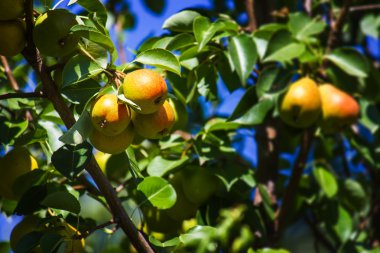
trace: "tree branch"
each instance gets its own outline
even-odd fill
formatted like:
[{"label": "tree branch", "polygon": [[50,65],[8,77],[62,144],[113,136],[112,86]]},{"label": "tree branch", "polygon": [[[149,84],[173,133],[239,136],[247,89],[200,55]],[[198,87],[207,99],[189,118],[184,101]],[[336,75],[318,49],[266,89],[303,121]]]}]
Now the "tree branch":
[{"label": "tree branch", "polygon": [[46,96],[41,92],[31,92],[29,93],[8,93],[0,95],[0,100],[2,100],[14,98],[43,98]]},{"label": "tree branch", "polygon": [[250,32],[251,32],[257,29],[257,23],[254,10],[255,0],[245,0],[245,5],[248,16],[248,25],[242,29],[245,31]]},{"label": "tree branch", "polygon": [[313,0],[305,0],[304,2],[304,6],[305,10],[308,15],[308,16],[312,16],[312,4]]},{"label": "tree branch", "polygon": [[363,11],[367,11],[376,9],[380,9],[380,4],[369,4],[371,5],[366,5],[356,6],[350,7],[349,10],[350,12]]},{"label": "tree branch", "polygon": [[4,67],[4,71],[10,83],[13,90],[17,91],[19,90],[19,86],[16,80],[13,75],[11,68],[10,68],[6,57],[4,56],[0,56],[0,61],[1,59],[2,64]]},{"label": "tree branch", "polygon": [[[43,87],[43,91],[52,102],[55,109],[61,117],[67,128],[69,128],[73,126],[75,122],[74,116],[58,91],[51,76],[38,51],[33,42],[32,36],[33,26],[33,0],[26,0],[25,2],[27,30],[27,36],[28,40],[27,45],[23,52],[25,58],[37,73],[41,80]],[[115,191],[100,169],[93,155],[86,169],[94,180],[99,189],[105,198],[112,212],[115,222],[117,222],[126,234],[138,252],[154,252],[154,251],[144,236],[135,226],[128,216],[119,199],[118,199]]]},{"label": "tree branch", "polygon": [[302,139],[301,148],[294,167],[291,176],[289,183],[284,193],[283,197],[283,201],[277,215],[277,219],[276,223],[277,229],[275,229],[279,232],[283,231],[284,227],[286,224],[288,213],[291,208],[295,198],[301,177],[306,163],[308,154],[311,146],[314,134],[314,129],[309,129],[304,132]]},{"label": "tree branch", "polygon": [[80,240],[83,239],[87,237],[96,231],[100,229],[102,229],[114,224],[116,224],[114,220],[110,220],[110,221],[104,223],[94,227],[95,228],[90,229],[79,235],[74,236],[75,241],[76,240]]},{"label": "tree branch", "polygon": [[[351,0],[345,0],[342,8],[336,21],[334,22],[333,18],[331,18],[331,27],[327,41],[326,54],[330,53],[331,51],[335,46],[340,36],[341,31],[343,27],[345,18],[349,12],[351,3]],[[333,17],[332,13],[331,16]]]}]

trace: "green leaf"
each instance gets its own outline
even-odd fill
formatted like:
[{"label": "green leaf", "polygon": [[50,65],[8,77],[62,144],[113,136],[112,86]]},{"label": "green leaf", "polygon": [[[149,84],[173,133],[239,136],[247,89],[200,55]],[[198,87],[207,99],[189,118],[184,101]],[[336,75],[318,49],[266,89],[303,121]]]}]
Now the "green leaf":
[{"label": "green leaf", "polygon": [[139,62],[143,64],[155,66],[170,71],[179,75],[181,75],[180,63],[179,62],[175,55],[170,52],[170,51],[163,49],[158,48],[156,49],[152,49],[139,53],[134,61],[135,62]]},{"label": "green leaf", "polygon": [[288,69],[286,69],[276,66],[269,66],[271,67],[264,68],[258,79],[257,83],[256,84],[256,89],[257,95],[259,98],[270,92],[275,92],[282,91],[283,89],[287,84],[290,80],[293,73],[293,71]]},{"label": "green leaf", "polygon": [[272,207],[272,201],[270,197],[267,189],[261,184],[259,184],[258,187],[259,193],[260,191],[260,196],[262,197],[264,208],[266,211],[268,215],[271,220],[274,220],[275,216],[275,213]]},{"label": "green leaf", "polygon": [[96,81],[92,79],[89,79],[82,81],[69,86],[65,87],[61,90],[61,94],[70,102],[74,104],[78,104],[85,105],[87,101],[95,95],[101,88],[100,84]]},{"label": "green leaf", "polygon": [[52,162],[55,167],[60,173],[68,178],[72,179],[77,175],[86,167],[90,160],[92,155],[92,146],[88,142],[84,142],[77,145],[65,145],[53,153],[52,158]]},{"label": "green leaf", "polygon": [[218,21],[214,23],[211,23],[209,19],[205,17],[201,16],[199,16],[194,19],[193,28],[194,35],[196,39],[199,44],[199,47],[197,51],[200,52],[213,37],[217,32],[225,29],[225,25],[222,21]]},{"label": "green leaf", "polygon": [[379,129],[380,121],[380,115],[376,105],[372,104],[367,101],[363,99],[359,100],[360,106],[360,111],[361,111],[360,115],[361,115],[360,119],[360,123],[368,129],[373,135],[376,134]]},{"label": "green leaf", "polygon": [[70,59],[65,65],[63,72],[63,88],[80,82],[86,80],[103,72],[103,68],[98,65],[97,63],[82,55],[76,55]]},{"label": "green leaf", "polygon": [[235,36],[230,39],[229,46],[229,52],[232,61],[235,67],[241,82],[241,84],[245,84],[249,76],[253,70],[256,63],[258,54],[257,53],[256,46],[254,42],[250,36],[245,34],[240,34],[242,35]]},{"label": "green leaf", "polygon": [[346,242],[351,237],[353,222],[350,213],[346,210],[343,207],[339,206],[338,211],[338,221],[334,224],[333,229],[340,239],[342,243]]},{"label": "green leaf", "polygon": [[159,209],[167,209],[171,207],[175,204],[177,196],[174,187],[164,179],[159,177],[147,177],[137,186],[137,190],[141,191],[149,202],[155,207]]},{"label": "green leaf", "polygon": [[166,49],[172,51],[172,50],[176,50],[189,46],[193,45],[195,41],[195,39],[193,35],[185,33],[181,33],[173,37],[173,39],[167,44]]},{"label": "green leaf", "polygon": [[65,238],[61,235],[54,233],[44,233],[40,240],[40,245],[42,252],[54,252],[58,247],[64,240]]},{"label": "green leaf", "polygon": [[41,203],[43,205],[47,207],[68,211],[75,214],[79,214],[81,209],[80,203],[79,202],[73,195],[66,191],[57,191],[59,192],[54,192],[47,195]]},{"label": "green leaf", "polygon": [[[82,25],[76,25],[71,28],[71,31],[75,34],[79,36],[87,39],[95,43],[100,45],[105,48],[109,51],[112,57],[112,63],[116,60],[118,56],[114,45],[112,41],[109,36],[103,34],[93,27]],[[107,67],[102,65],[103,69]]]},{"label": "green leaf", "polygon": [[334,50],[329,54],[324,57],[333,63],[341,69],[348,74],[352,76],[363,77],[367,77],[368,73],[369,73],[370,67],[369,63],[366,57],[354,49],[350,48],[339,48]]},{"label": "green leaf", "polygon": [[149,242],[150,242],[154,245],[161,248],[177,246],[180,242],[179,238],[177,237],[171,239],[164,242],[161,242],[158,240],[152,235],[150,235],[149,238]]},{"label": "green leaf", "polygon": [[209,226],[197,226],[193,228],[188,232],[179,236],[180,241],[186,245],[189,245],[196,244],[200,241],[202,241],[206,238],[209,238],[214,236],[217,232],[217,228]]},{"label": "green leaf", "polygon": [[302,54],[305,49],[305,45],[294,41],[294,40],[289,32],[285,30],[280,30],[274,34],[269,41],[267,49],[264,58],[264,62],[276,61],[284,64],[298,57]]},{"label": "green leaf", "polygon": [[380,15],[376,16],[373,14],[368,14],[361,20],[360,25],[362,32],[366,35],[370,36],[374,38],[379,38],[380,36]]},{"label": "green leaf", "polygon": [[325,22],[317,20],[318,19],[311,19],[310,17],[303,13],[294,13],[289,15],[289,20],[288,25],[289,29],[293,34],[296,39],[302,41],[306,40],[311,36],[316,35],[322,32],[325,28]]},{"label": "green leaf", "polygon": [[181,158],[177,160],[168,160],[164,158],[161,156],[156,156],[149,164],[147,168],[147,171],[150,176],[159,176],[157,177],[163,176],[168,173],[186,163],[189,159],[190,158],[186,156]]},{"label": "green leaf", "polygon": [[265,119],[269,111],[275,106],[274,97],[270,96],[266,96],[268,97],[263,97],[258,103],[253,106],[241,116],[232,121],[243,125],[249,125],[249,126],[261,124]]},{"label": "green leaf", "polygon": [[92,126],[92,124],[89,112],[87,110],[83,110],[82,114],[81,115],[73,126],[63,135],[59,138],[59,140],[66,144],[79,144],[84,142],[89,136],[91,132]]},{"label": "green leaf", "polygon": [[[96,18],[99,22],[104,28],[106,26],[107,18],[107,11],[104,5],[98,0],[90,0],[92,1],[86,0],[76,0],[75,2],[82,6],[84,8],[90,13],[94,13]],[[72,0],[68,5],[72,4],[73,2]]]},{"label": "green leaf", "polygon": [[320,166],[314,168],[313,171],[314,176],[321,188],[328,198],[332,198],[333,197],[337,194],[338,188],[337,180],[336,179],[326,168]]},{"label": "green leaf", "polygon": [[213,118],[213,119],[207,122],[204,127],[205,132],[210,132],[223,130],[224,131],[228,131],[235,130],[240,127],[240,124],[233,122],[227,122],[226,119],[222,118]]},{"label": "green leaf", "polygon": [[368,195],[365,191],[360,183],[352,179],[346,179],[342,187],[342,197],[345,205],[349,207],[351,209],[349,210],[358,211],[362,211],[367,209],[369,200]]},{"label": "green leaf", "polygon": [[200,16],[201,15],[197,12],[189,10],[185,10],[176,14],[175,14],[169,18],[165,21],[162,28],[164,29],[168,29],[175,32],[192,32],[193,30],[193,22],[196,17]]}]

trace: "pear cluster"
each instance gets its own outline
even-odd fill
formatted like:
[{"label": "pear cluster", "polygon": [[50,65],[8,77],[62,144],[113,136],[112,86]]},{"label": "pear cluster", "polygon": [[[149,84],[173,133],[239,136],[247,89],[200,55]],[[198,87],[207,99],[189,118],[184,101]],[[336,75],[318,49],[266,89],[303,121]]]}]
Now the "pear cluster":
[{"label": "pear cluster", "polygon": [[24,48],[26,43],[25,30],[25,22],[21,19],[24,13],[24,0],[0,0],[0,34],[3,36],[0,36],[0,55],[7,56],[14,56],[20,53]]},{"label": "pear cluster", "polygon": [[135,135],[150,139],[158,139],[168,135],[176,121],[176,117],[175,108],[167,101],[168,89],[165,80],[159,74],[152,70],[146,69],[141,69],[128,73],[125,77],[122,86],[124,97],[136,106],[131,106],[121,102],[116,94],[105,94],[98,97],[91,106],[91,120],[94,128],[89,138],[94,147],[100,151],[111,154],[118,154],[125,150],[132,142]]},{"label": "pear cluster", "polygon": [[290,85],[289,89],[282,98],[280,105],[279,111],[281,119],[287,124],[293,127],[300,128],[308,128],[317,123],[325,133],[332,133],[344,130],[347,127],[354,123],[359,118],[360,109],[356,100],[351,96],[345,92],[330,84],[323,84],[318,86],[316,82],[309,78],[303,78]]}]

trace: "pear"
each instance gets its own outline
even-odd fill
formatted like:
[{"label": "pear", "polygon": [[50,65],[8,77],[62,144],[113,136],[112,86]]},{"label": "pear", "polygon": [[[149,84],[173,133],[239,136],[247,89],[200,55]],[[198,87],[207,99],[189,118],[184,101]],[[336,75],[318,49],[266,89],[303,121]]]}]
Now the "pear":
[{"label": "pear", "polygon": [[307,128],[313,125],[318,119],[321,113],[321,99],[318,88],[317,84],[313,80],[309,78],[303,78],[292,84],[282,99],[279,112],[282,120],[287,124],[293,127],[300,128]]},{"label": "pear", "polygon": [[0,21],[0,34],[3,36],[0,36],[0,55],[9,56],[14,56],[20,53],[24,49],[26,41],[25,36],[25,23],[20,20],[15,20],[11,21]]},{"label": "pear", "polygon": [[7,20],[14,20],[18,18],[22,17],[22,16],[24,12],[24,0],[1,0],[0,3],[0,20],[4,21]]},{"label": "pear", "polygon": [[360,110],[359,106],[356,100],[351,96],[345,92],[337,88],[330,84],[324,84],[319,87],[320,94],[322,101],[322,118],[320,122],[321,129],[326,133],[332,133],[343,130],[343,129],[352,124],[358,119]]}]

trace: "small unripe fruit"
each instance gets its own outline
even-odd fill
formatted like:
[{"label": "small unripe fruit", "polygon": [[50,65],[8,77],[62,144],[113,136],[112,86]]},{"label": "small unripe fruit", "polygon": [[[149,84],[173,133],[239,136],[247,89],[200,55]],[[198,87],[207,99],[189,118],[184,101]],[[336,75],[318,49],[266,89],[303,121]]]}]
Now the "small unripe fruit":
[{"label": "small unripe fruit", "polygon": [[4,198],[13,200],[17,200],[20,196],[18,196],[14,193],[12,188],[17,178],[33,170],[38,168],[38,164],[34,157],[30,155],[29,151],[23,147],[16,147],[5,155],[0,161],[0,175],[2,175],[0,178],[0,196],[4,197]]},{"label": "small unripe fruit", "polygon": [[359,105],[355,99],[348,94],[329,84],[324,84],[319,87],[320,92],[322,100],[322,118],[320,122],[321,129],[326,133],[331,133],[342,130],[346,127],[354,123],[358,119],[360,111]]},{"label": "small unripe fruit", "polygon": [[113,154],[117,154],[123,152],[132,143],[134,135],[134,131],[132,127],[128,127],[121,133],[117,135],[113,136],[106,136],[96,129],[93,129],[92,133],[90,135],[89,139],[94,147],[98,150],[103,152],[106,153]]},{"label": "small unripe fruit", "polygon": [[157,111],[160,107],[165,101],[167,97],[167,86],[165,81],[159,74],[152,70],[146,69],[140,69],[127,74],[124,79],[123,84],[123,88],[124,96],[139,106],[141,110],[139,113],[144,114],[150,114]]},{"label": "small unripe fruit", "polygon": [[50,10],[45,13],[38,18],[35,24],[35,27],[33,31],[33,39],[37,47],[42,54],[50,56],[58,57],[62,57],[67,55],[71,53],[77,49],[77,45],[79,41],[79,38],[70,33],[70,28],[77,24],[76,17],[75,15],[64,9],[56,9],[54,10]]},{"label": "small unripe fruit", "polygon": [[0,55],[7,56],[14,56],[20,53],[24,49],[25,45],[25,22],[18,20],[11,21],[0,21]]},{"label": "small unripe fruit", "polygon": [[114,94],[105,94],[98,98],[94,103],[91,110],[91,119],[94,126],[97,130],[105,135],[110,136],[114,136],[119,134],[125,130],[128,126],[131,119],[131,115],[129,107],[123,104],[119,104],[117,96]]},{"label": "small unripe fruit", "polygon": [[173,125],[175,121],[174,111],[169,102],[165,101],[165,103],[161,106],[159,108],[155,113],[149,114],[140,114],[136,113],[132,118],[133,123],[135,127],[136,132],[143,137],[150,139],[158,139],[163,137],[169,134]]},{"label": "small unripe fruit", "polygon": [[320,95],[317,84],[312,80],[308,78],[302,78],[296,82],[291,85],[289,89],[281,100],[279,113],[282,120],[287,124],[293,127],[300,128],[307,128],[314,124],[318,119],[320,115],[321,111],[321,100]]},{"label": "small unripe fruit", "polygon": [[0,20],[3,21],[10,20],[14,20],[18,18],[22,17],[22,16],[24,12],[24,0],[1,0],[0,3]]}]

